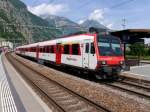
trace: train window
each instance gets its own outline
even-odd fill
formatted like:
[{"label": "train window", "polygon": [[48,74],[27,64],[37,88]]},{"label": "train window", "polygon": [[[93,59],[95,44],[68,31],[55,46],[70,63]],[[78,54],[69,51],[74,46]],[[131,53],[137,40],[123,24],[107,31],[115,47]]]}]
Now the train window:
[{"label": "train window", "polygon": [[36,52],[36,47],[34,47],[33,50],[33,52]]},{"label": "train window", "polygon": [[49,53],[49,47],[48,46],[44,46],[44,51],[45,53]]},{"label": "train window", "polygon": [[42,47],[41,50],[41,52],[45,53],[44,52],[44,47]]},{"label": "train window", "polygon": [[32,52],[32,48],[30,46],[30,52]]},{"label": "train window", "polygon": [[72,44],[72,55],[79,55],[79,44]]},{"label": "train window", "polygon": [[86,43],[86,46],[85,53],[89,53],[89,43]]},{"label": "train window", "polygon": [[36,51],[35,47],[30,48],[33,50],[30,52],[35,52]]},{"label": "train window", "polygon": [[51,53],[54,53],[54,46],[49,47],[52,49],[50,49]]},{"label": "train window", "polygon": [[46,53],[46,46],[43,47],[43,52]]},{"label": "train window", "polygon": [[46,48],[46,53],[49,53],[49,49],[50,50],[48,45]]},{"label": "train window", "polygon": [[95,54],[95,52],[94,43],[91,43],[91,54]]},{"label": "train window", "polygon": [[50,53],[50,46],[47,46],[47,53]]},{"label": "train window", "polygon": [[30,52],[32,52],[32,48],[30,46]]},{"label": "train window", "polygon": [[40,48],[40,52],[43,52],[43,48],[41,46]]},{"label": "train window", "polygon": [[51,53],[51,46],[49,46],[49,53]]},{"label": "train window", "polygon": [[64,54],[70,54],[69,51],[70,53],[69,45],[64,45]]}]

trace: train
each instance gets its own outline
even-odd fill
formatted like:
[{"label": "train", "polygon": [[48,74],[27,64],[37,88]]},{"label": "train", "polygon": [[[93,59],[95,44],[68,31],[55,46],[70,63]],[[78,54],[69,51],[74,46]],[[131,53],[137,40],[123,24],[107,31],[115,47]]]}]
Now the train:
[{"label": "train", "polygon": [[109,34],[88,33],[84,33],[86,34],[81,34],[69,36],[52,40],[25,45],[17,47],[16,46],[15,52],[18,56],[19,55],[32,58],[38,61],[42,61],[51,63],[56,65],[66,67],[64,68],[71,67],[72,69],[76,69],[80,71],[84,71],[88,72],[96,78],[99,79],[104,79],[118,77],[123,67],[124,63],[124,56],[122,44],[120,38],[118,37],[113,36]]}]

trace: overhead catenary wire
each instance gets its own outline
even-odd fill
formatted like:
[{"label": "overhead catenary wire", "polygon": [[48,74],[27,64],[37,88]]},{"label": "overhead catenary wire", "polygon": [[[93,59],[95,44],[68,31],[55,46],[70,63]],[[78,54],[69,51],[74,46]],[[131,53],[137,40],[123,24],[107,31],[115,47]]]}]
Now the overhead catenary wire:
[{"label": "overhead catenary wire", "polygon": [[[112,5],[108,8],[109,10],[117,8],[125,5],[130,3],[131,2],[136,1],[134,0],[124,0],[120,2],[119,3]],[[87,19],[87,16],[80,18],[75,21],[83,20]],[[103,9],[104,11],[104,8]]]},{"label": "overhead catenary wire", "polygon": [[126,0],[124,1],[123,1],[117,4],[115,4],[109,7],[111,8],[108,9],[112,9],[117,8],[130,3],[131,2],[136,1],[134,0]]}]

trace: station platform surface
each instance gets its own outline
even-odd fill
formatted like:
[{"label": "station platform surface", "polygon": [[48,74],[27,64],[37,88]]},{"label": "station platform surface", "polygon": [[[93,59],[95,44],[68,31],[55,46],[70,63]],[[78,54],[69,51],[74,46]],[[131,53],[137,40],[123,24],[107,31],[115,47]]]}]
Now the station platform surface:
[{"label": "station platform surface", "polygon": [[15,70],[12,66],[6,59],[4,56],[5,55],[0,55],[0,112],[51,112],[51,110],[49,108],[39,97],[31,88],[22,78]]},{"label": "station platform surface", "polygon": [[145,65],[135,66],[131,67],[130,69],[131,70],[124,73],[128,73],[132,75],[139,76],[146,78],[148,79],[146,80],[150,80],[150,64],[143,64]]}]

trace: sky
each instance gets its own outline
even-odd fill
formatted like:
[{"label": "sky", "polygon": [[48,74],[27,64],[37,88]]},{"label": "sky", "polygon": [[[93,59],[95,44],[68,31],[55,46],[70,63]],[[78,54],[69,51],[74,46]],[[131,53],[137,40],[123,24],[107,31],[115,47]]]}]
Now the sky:
[{"label": "sky", "polygon": [[20,0],[23,1],[27,6],[29,11],[33,13],[38,16],[44,17],[50,15],[54,15],[63,16],[68,18],[75,22],[80,23],[88,19],[91,20],[96,20],[100,22],[102,24],[112,29],[117,30],[123,29],[122,23],[123,25],[125,19],[125,27],[128,28],[150,28],[150,0]]}]

